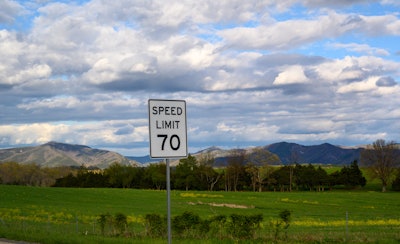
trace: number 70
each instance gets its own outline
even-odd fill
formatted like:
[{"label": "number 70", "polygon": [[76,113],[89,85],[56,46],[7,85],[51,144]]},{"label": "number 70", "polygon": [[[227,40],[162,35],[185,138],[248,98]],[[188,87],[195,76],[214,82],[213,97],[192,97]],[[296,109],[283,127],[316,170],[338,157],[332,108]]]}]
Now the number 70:
[{"label": "number 70", "polygon": [[[169,145],[171,149],[175,151],[179,149],[180,147],[180,139],[178,135],[174,134],[169,138]],[[161,150],[164,150],[166,141],[167,141],[168,137],[168,135],[166,134],[158,134],[157,137],[162,138],[163,138],[162,144],[161,146]]]}]

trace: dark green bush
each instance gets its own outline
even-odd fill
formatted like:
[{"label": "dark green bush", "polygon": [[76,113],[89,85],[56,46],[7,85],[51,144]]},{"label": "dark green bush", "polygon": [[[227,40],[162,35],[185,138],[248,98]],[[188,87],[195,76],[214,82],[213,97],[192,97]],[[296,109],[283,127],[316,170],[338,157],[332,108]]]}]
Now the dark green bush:
[{"label": "dark green bush", "polygon": [[159,214],[146,214],[145,217],[146,229],[146,233],[148,236],[155,237],[165,237],[167,234],[167,222],[166,218],[161,217]]},{"label": "dark green bush", "polygon": [[190,235],[194,230],[198,229],[201,222],[199,215],[186,211],[181,215],[175,216],[172,220],[172,228],[176,234],[180,235],[178,236]]},{"label": "dark green bush", "polygon": [[227,217],[224,215],[216,215],[210,219],[210,231],[212,235],[217,235],[218,233],[218,238],[221,239],[223,238],[223,234],[225,229],[225,225],[227,221]]},{"label": "dark green bush", "polygon": [[260,224],[263,220],[263,216],[260,214],[253,215],[249,216],[234,214],[233,213],[230,217],[230,222],[228,222],[228,227],[231,233],[234,238],[243,239],[250,239],[254,238],[255,231],[260,228]]},{"label": "dark green bush", "polygon": [[105,229],[106,231],[106,226],[110,226],[112,222],[111,217],[111,215],[109,214],[101,214],[98,219],[97,222],[98,222],[100,226],[101,234],[104,235],[106,234]]},{"label": "dark green bush", "polygon": [[115,228],[118,235],[121,235],[125,232],[127,224],[127,216],[121,213],[117,213],[114,218],[114,228]]},{"label": "dark green bush", "polygon": [[127,223],[127,216],[121,213],[117,213],[114,217],[107,213],[108,214],[100,214],[97,220],[100,226],[100,228],[102,235],[122,235],[126,231]]},{"label": "dark green bush", "polygon": [[271,221],[271,227],[273,227],[275,240],[279,239],[279,236],[282,231],[284,231],[285,235],[285,241],[287,238],[287,231],[290,225],[291,219],[291,211],[286,209],[284,210],[282,210],[279,214],[279,220]]},{"label": "dark green bush", "polygon": [[[182,214],[175,216],[171,219],[172,228],[175,237],[182,238],[192,238],[196,239],[217,238],[221,239],[230,238],[245,240],[250,240],[255,238],[256,231],[261,228],[261,223],[264,217],[260,214],[245,216],[247,215],[232,214],[229,218],[224,215],[219,215],[212,217],[209,219],[201,219],[199,215],[192,212],[187,211]],[[127,216],[121,213],[118,213],[113,216],[107,213],[99,215],[97,222],[98,222],[103,236],[127,236],[128,232],[127,231]],[[158,214],[146,214],[144,218],[145,226],[145,230],[144,234],[152,238],[165,238],[167,235],[167,218]],[[288,223],[290,220],[290,211],[289,214],[282,213],[282,219]]]}]

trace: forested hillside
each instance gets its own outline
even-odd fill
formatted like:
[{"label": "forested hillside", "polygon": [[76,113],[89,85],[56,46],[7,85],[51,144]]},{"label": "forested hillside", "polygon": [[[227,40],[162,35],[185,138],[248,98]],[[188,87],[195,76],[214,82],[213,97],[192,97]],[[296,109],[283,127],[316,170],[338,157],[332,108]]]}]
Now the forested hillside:
[{"label": "forested hillside", "polygon": [[301,145],[294,143],[280,142],[265,146],[265,150],[266,149],[275,154],[279,156],[280,160],[283,164],[298,163],[324,164],[339,165],[346,165],[355,160],[359,160],[361,148],[344,148],[326,143],[320,145],[306,146]]}]

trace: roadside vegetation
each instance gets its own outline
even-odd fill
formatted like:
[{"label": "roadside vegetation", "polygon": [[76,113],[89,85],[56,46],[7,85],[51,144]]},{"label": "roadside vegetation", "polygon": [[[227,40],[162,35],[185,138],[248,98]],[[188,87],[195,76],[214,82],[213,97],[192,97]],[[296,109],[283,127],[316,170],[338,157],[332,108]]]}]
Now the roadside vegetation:
[{"label": "roadside vegetation", "polygon": [[[214,168],[214,159],[210,154],[198,158],[191,156],[180,160],[179,164],[171,170],[172,227],[174,243],[230,243],[234,242],[255,243],[398,243],[400,239],[400,206],[399,199],[400,181],[398,148],[389,143],[391,149],[373,154],[376,149],[372,146],[362,156],[362,168],[356,160],[344,166],[325,166],[293,163],[286,165],[270,165],[276,160],[266,155],[256,154],[248,155],[242,151],[235,151],[229,156],[225,167]],[[162,162],[145,167],[126,166],[115,163],[103,170],[82,167],[78,168],[42,168],[34,164],[25,165],[11,162],[0,164],[0,238],[46,243],[159,243],[166,243],[166,196],[165,192],[166,166]],[[387,157],[381,162],[372,158],[380,155]],[[386,147],[384,142],[377,141],[378,148]]]},{"label": "roadside vegetation", "polygon": [[[252,242],[271,243],[397,243],[400,239],[400,209],[398,193],[390,192],[384,194],[379,191],[350,190],[340,190],[321,192],[263,192],[187,191],[173,190],[171,194],[173,237],[174,243],[213,243]],[[166,243],[166,192],[154,190],[98,188],[59,188],[0,185],[0,238],[44,243]]]}]

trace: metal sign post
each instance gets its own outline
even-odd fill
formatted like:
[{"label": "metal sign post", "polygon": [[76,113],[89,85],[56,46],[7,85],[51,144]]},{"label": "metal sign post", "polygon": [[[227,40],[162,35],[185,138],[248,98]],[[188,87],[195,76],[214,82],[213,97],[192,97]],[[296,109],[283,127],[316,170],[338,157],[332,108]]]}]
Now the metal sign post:
[{"label": "metal sign post", "polygon": [[168,243],[172,244],[171,221],[170,180],[170,158],[184,158],[188,156],[187,147],[187,137],[186,114],[186,102],[183,100],[169,100],[149,99],[148,103],[149,115],[150,154],[151,158],[164,158],[166,165],[166,177],[167,199],[167,214],[168,236]]},{"label": "metal sign post", "polygon": [[170,186],[170,161],[167,157],[167,159],[165,159],[166,167],[166,179],[167,197],[167,224],[168,232],[168,243],[171,244],[172,242],[171,222],[171,208],[170,191],[171,191]]}]

